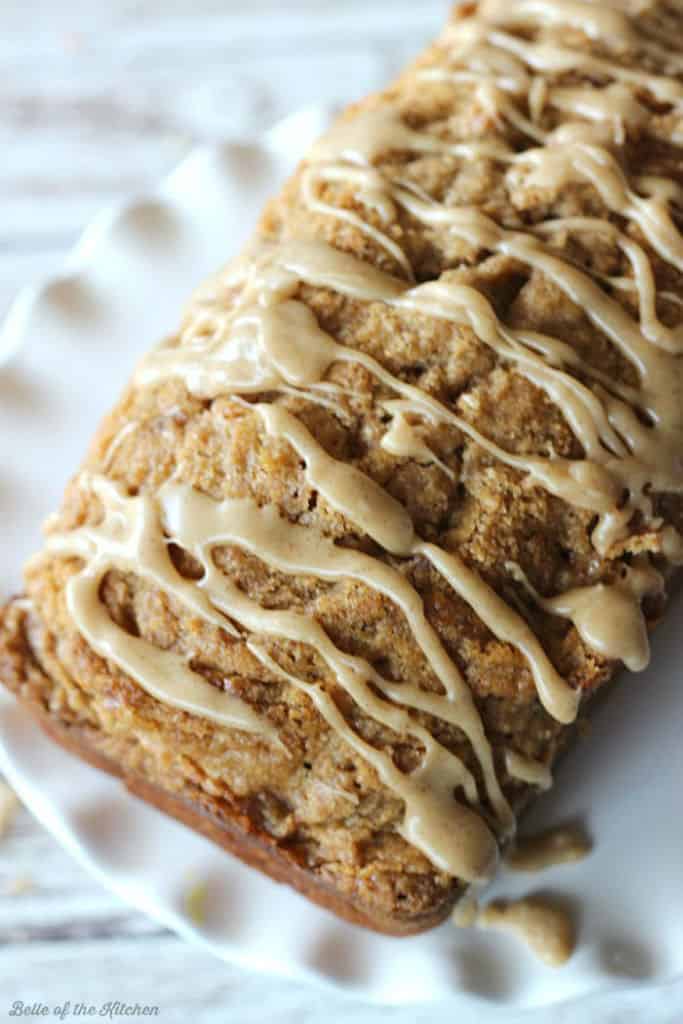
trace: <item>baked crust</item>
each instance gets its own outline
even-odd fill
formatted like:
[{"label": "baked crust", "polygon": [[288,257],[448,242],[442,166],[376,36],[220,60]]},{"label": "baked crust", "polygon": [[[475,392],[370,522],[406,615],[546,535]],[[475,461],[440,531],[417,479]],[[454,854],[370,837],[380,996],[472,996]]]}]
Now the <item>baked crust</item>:
[{"label": "baked crust", "polygon": [[5,684],[16,693],[23,705],[50,738],[66,750],[99,769],[119,778],[132,794],[200,833],[247,864],[277,881],[291,886],[308,899],[350,923],[396,937],[412,935],[436,926],[450,914],[460,892],[460,886],[454,884],[443,893],[441,900],[420,914],[401,918],[394,913],[383,916],[375,910],[371,911],[354,892],[343,893],[306,869],[292,852],[280,845],[247,814],[239,813],[197,787],[186,786],[182,793],[172,793],[127,766],[125,759],[105,752],[102,735],[75,722],[68,724],[47,711],[41,700],[39,685],[40,670],[33,664],[23,632],[24,614],[20,609],[12,613],[15,631],[10,633],[14,649],[27,645],[24,657],[10,659],[7,644],[0,645],[0,666]]},{"label": "baked crust", "polygon": [[[247,861],[351,921],[394,934],[411,934],[445,918],[464,886],[400,835],[404,803],[324,720],[308,697],[265,669],[244,640],[208,622],[132,569],[107,571],[98,595],[121,630],[180,656],[215,687],[238,697],[279,733],[284,750],[257,735],[221,726],[158,701],[86,642],[68,609],[66,589],[83,564],[76,554],[49,552],[26,568],[28,611],[21,602],[8,604],[0,621],[0,679],[32,709],[58,741],[119,775],[134,792],[196,828]],[[503,794],[517,812],[537,791],[507,770],[506,750],[551,767],[574,733],[543,707],[529,663],[517,647],[499,638],[424,557],[390,555],[312,487],[296,448],[269,435],[248,404],[227,394],[201,399],[176,378],[130,388],[102,425],[83,464],[86,473],[105,475],[129,495],[154,494],[172,478],[217,501],[245,498],[276,509],[285,521],[317,531],[340,547],[366,553],[403,574],[422,601],[427,620],[465,680],[487,733]],[[598,555],[591,541],[596,515],[528,482],[524,471],[502,463],[458,427],[442,421],[429,429],[428,441],[439,462],[396,456],[381,446],[392,391],[357,362],[337,362],[326,379],[342,396],[335,411],[297,391],[257,396],[295,414],[326,453],[366,475],[405,507],[418,537],[454,552],[531,627],[556,670],[586,701],[612,677],[618,663],[590,647],[569,619],[546,611],[508,571],[510,562],[520,566],[537,593],[546,597],[582,587],[614,584],[634,557],[646,552],[661,568],[662,532],[636,516],[627,539]],[[343,295],[331,288],[299,282],[294,294],[332,339],[376,360],[403,383],[416,386],[514,456],[582,458],[582,448],[561,405],[483,342],[470,326]],[[438,222],[427,226],[401,207],[386,232],[404,253],[416,282],[434,281],[477,289],[510,329],[555,337],[597,373],[627,390],[637,384],[633,366],[580,306],[543,272],[510,254],[471,247]],[[344,655],[363,659],[394,684],[408,681],[427,694],[443,696],[443,688],[396,603],[357,580],[333,581],[281,572],[236,545],[223,544],[212,553],[219,571],[251,599],[270,610],[292,609],[313,616]],[[377,171],[449,209],[469,205],[509,231],[530,231],[537,223],[586,217],[627,228],[584,181],[544,182],[512,176],[492,157],[389,149],[373,163]],[[476,90],[438,81],[427,87],[421,74],[450,66],[449,38],[444,36],[388,90],[349,109],[346,119],[391,108],[405,125],[441,142],[496,141],[519,153],[532,146],[524,131],[482,102]],[[315,211],[303,200],[306,161],[262,215],[258,236],[266,244],[313,238],[401,279],[406,269],[359,224],[383,229],[381,217],[346,180],[323,182]],[[368,716],[310,646],[262,638],[279,668],[320,687],[355,732],[407,774],[420,762],[422,745]],[[649,117],[627,132],[618,152],[628,175],[681,179],[674,113],[643,91]],[[626,279],[631,269],[623,249],[600,230],[578,237],[558,228],[548,242],[563,259],[597,278]],[[223,273],[197,292],[177,337],[200,339],[201,314],[207,309],[228,316],[240,300],[240,289]],[[103,505],[76,477],[49,529],[66,533],[102,523]],[[412,710],[412,719],[461,760],[483,792],[482,768],[461,729],[424,710]],[[646,253],[661,294],[683,297],[682,275],[630,223],[628,231]],[[610,48],[599,38],[552,24],[539,31],[543,41],[568,43],[580,54],[607,60]],[[683,525],[683,504],[678,496],[656,494],[653,513],[676,529]],[[203,569],[192,555],[176,546],[171,552],[178,572],[187,580],[199,580]],[[549,77],[561,88],[590,84],[592,74],[572,68]],[[613,288],[614,301],[633,318],[639,315],[634,291]],[[538,123],[548,133],[568,120],[562,109],[549,106]],[[652,593],[642,604],[649,625],[663,613],[664,594]],[[668,327],[678,327],[681,306],[665,298],[657,312]],[[627,50],[618,58],[621,67],[654,71],[649,60]],[[490,823],[496,815],[484,795],[479,809]],[[325,203],[357,219],[331,217]],[[653,33],[647,12],[638,24]]]}]

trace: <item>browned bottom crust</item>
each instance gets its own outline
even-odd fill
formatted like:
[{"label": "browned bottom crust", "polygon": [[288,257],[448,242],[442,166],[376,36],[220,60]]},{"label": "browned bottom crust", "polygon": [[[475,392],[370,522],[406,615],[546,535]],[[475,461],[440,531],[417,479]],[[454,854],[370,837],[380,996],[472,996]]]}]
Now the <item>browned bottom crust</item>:
[{"label": "browned bottom crust", "polygon": [[132,794],[208,838],[250,866],[266,874],[275,881],[287,884],[318,905],[353,924],[396,937],[413,935],[434,927],[449,916],[459,894],[456,890],[430,913],[404,920],[371,914],[363,907],[303,868],[265,833],[256,830],[249,818],[237,823],[228,817],[218,818],[198,801],[190,801],[151,783],[140,775],[128,772],[120,765],[89,744],[81,729],[69,726],[57,720],[35,703],[17,698],[26,707],[48,736],[69,752],[76,755],[93,766],[119,778]]}]

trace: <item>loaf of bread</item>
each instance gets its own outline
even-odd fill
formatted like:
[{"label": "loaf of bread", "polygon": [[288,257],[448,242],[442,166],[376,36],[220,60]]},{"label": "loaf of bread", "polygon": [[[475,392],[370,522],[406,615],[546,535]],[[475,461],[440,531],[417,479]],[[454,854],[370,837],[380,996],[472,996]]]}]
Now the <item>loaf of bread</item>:
[{"label": "loaf of bread", "polygon": [[438,41],[390,88],[347,110],[266,209],[255,238],[239,258],[196,291],[177,334],[141,360],[121,401],[105,420],[46,532],[45,549],[26,566],[26,593],[3,609],[0,636],[0,677],[59,743],[120,777],[133,792],[209,836],[239,857],[351,921],[396,935],[416,932],[442,921],[469,884],[489,876],[522,808],[552,781],[552,768],[595,694],[621,664],[638,671],[649,662],[648,632],[664,609],[668,580],[681,560],[683,284],[683,62],[681,5],[647,0],[484,0],[458,7]]}]

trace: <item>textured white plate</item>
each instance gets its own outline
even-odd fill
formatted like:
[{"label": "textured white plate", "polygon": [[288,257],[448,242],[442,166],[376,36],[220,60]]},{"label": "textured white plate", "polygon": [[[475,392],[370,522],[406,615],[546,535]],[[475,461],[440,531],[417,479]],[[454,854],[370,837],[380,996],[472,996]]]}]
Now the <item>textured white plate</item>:
[{"label": "textured white plate", "polygon": [[[591,734],[562,766],[554,791],[542,800],[525,827],[582,818],[597,839],[595,853],[582,864],[554,869],[541,876],[503,877],[492,890],[512,896],[537,889],[559,891],[577,906],[581,943],[571,962],[559,972],[542,966],[517,943],[488,933],[460,932],[448,924],[424,936],[400,940],[378,937],[342,923],[232,859],[205,840],[128,795],[118,783],[53,746],[5,693],[0,699],[0,766],[32,810],[90,871],[121,896],[221,958],[295,977],[337,983],[362,996],[394,1003],[452,997],[458,1012],[483,1022],[497,1005],[524,1007],[545,1005],[615,988],[664,982],[683,974],[683,698],[678,606],[658,634],[652,668],[639,677],[623,677],[616,692],[595,718]],[[21,562],[39,543],[38,524],[57,503],[66,477],[74,470],[103,411],[112,403],[140,353],[174,327],[183,301],[198,280],[225,261],[247,237],[261,205],[327,120],[326,111],[309,109],[283,123],[263,141],[247,141],[196,151],[153,194],[102,215],[86,232],[63,273],[19,296],[0,338],[0,578],[5,595],[19,588]],[[186,913],[187,893],[199,882],[207,885],[207,918],[199,928]]]}]

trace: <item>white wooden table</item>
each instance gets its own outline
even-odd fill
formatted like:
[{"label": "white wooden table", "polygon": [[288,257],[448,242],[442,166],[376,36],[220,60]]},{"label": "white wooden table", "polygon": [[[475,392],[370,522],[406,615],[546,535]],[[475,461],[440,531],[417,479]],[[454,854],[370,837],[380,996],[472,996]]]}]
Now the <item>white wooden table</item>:
[{"label": "white wooden table", "polygon": [[[90,217],[104,205],[151,185],[196,143],[263,128],[310,100],[340,102],[379,86],[434,32],[449,5],[444,0],[252,0],[246,5],[229,0],[2,0],[0,7],[0,317],[19,286],[55,268]],[[0,844],[0,1021],[9,1020],[13,1000],[58,1006],[69,1000],[101,1005],[111,1000],[159,1005],[161,1022],[288,1024],[398,1021],[414,1024],[453,1020],[451,1009],[412,1009],[403,1011],[366,1007],[309,988],[251,974],[208,958],[115,899],[83,873],[24,809]],[[683,1021],[683,987],[677,1011],[658,1011],[656,1001],[606,999],[590,1016],[602,1022]],[[553,1024],[589,1018],[575,1009],[552,1013]],[[506,1024],[520,1019],[501,1010]]]}]

